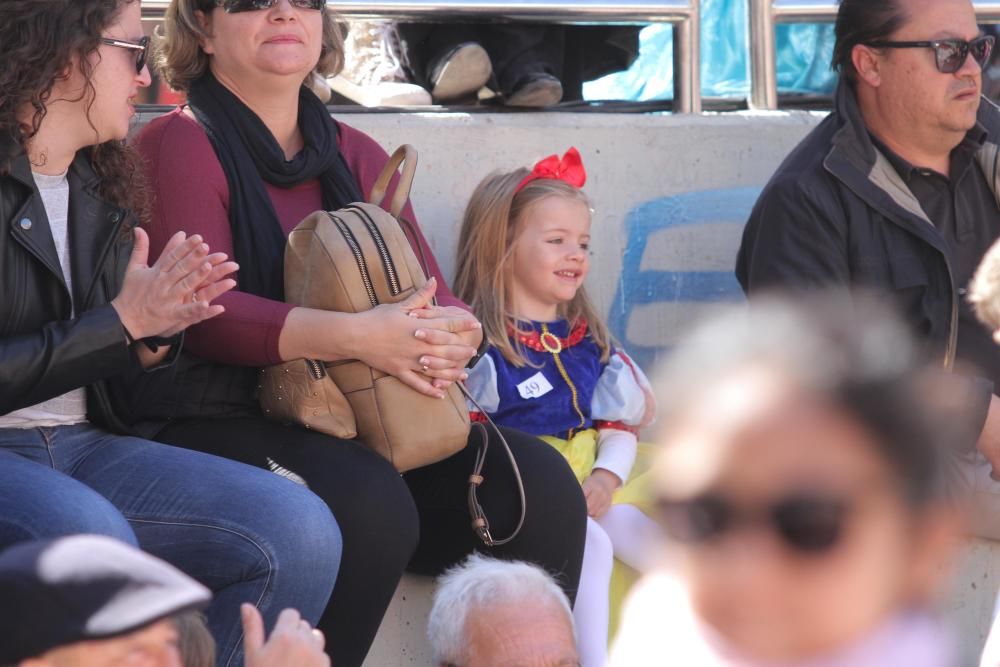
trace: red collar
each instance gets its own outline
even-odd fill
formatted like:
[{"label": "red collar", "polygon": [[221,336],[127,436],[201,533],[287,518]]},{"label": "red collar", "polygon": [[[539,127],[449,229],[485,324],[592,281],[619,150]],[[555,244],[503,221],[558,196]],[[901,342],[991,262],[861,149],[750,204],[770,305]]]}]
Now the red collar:
[{"label": "red collar", "polygon": [[587,321],[583,318],[573,329],[566,338],[561,338],[550,332],[542,334],[535,330],[528,332],[518,331],[508,324],[508,335],[517,339],[524,346],[534,351],[543,352],[557,353],[582,341],[587,332]]}]

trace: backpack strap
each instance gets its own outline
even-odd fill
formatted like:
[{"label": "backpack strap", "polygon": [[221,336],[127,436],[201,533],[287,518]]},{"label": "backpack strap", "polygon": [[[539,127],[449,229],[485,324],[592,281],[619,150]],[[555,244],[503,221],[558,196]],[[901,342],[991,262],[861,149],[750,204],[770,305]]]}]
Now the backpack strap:
[{"label": "backpack strap", "polygon": [[[405,232],[408,228],[425,274],[429,275],[427,260],[422,247],[417,241],[419,237],[411,223],[400,216],[409,196],[417,164],[417,152],[410,144],[403,144],[394,152],[372,188],[369,203],[378,205],[395,217]],[[484,424],[477,422],[472,425],[480,430],[481,445],[476,455],[474,467],[469,479],[468,504],[474,532],[486,546],[500,546],[513,540],[519,532],[525,520],[526,504],[522,478],[515,458],[503,434],[492,420],[485,416],[504,449],[512,469],[519,498],[521,511],[518,522],[510,535],[502,539],[496,539],[492,536],[487,518],[477,496],[478,489],[484,480],[483,472],[489,441],[489,434]],[[402,172],[388,210],[383,206],[390,181],[402,164]],[[472,403],[478,405],[462,383],[458,382],[460,389]]]},{"label": "backpack strap", "polygon": [[[370,194],[369,203],[377,205],[388,211],[392,215],[398,218],[409,197],[417,164],[417,151],[410,144],[403,144],[395,150],[373,186]],[[388,209],[384,205],[388,187],[392,178],[396,173],[401,164],[402,172]]]},{"label": "backpack strap", "polygon": [[476,456],[474,468],[469,478],[468,505],[474,531],[484,544],[491,547],[507,544],[517,536],[524,522],[526,513],[526,499],[519,467],[507,441],[497,426],[470,394],[463,383],[459,382],[458,385],[465,396],[480,412],[485,418],[503,446],[513,472],[521,509],[519,520],[510,535],[501,539],[494,538],[490,531],[489,523],[484,511],[478,500],[477,490],[484,480],[483,474],[489,442],[489,436],[486,425],[479,421],[472,422],[472,427],[479,428],[481,444]]}]

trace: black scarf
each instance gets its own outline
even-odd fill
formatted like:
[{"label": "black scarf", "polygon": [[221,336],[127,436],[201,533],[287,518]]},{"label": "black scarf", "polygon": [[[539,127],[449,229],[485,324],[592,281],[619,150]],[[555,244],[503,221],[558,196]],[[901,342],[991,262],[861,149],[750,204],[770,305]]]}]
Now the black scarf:
[{"label": "black scarf", "polygon": [[322,102],[305,85],[300,88],[298,124],[306,146],[291,161],[287,161],[279,144],[258,116],[213,76],[210,71],[190,85],[187,101],[195,116],[206,132],[226,176],[229,190],[229,218],[233,240],[234,258],[240,265],[239,278],[241,291],[283,301],[283,262],[286,239],[273,206],[264,185],[265,181],[278,187],[291,187],[318,177],[321,184],[323,209],[335,210],[363,199],[360,189],[339,148],[337,125]]}]

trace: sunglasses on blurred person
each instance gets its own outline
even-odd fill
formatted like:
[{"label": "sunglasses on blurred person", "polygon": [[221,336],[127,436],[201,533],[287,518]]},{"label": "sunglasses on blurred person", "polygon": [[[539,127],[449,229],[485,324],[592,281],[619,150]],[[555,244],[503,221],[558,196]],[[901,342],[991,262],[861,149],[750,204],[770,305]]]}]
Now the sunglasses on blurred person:
[{"label": "sunglasses on blurred person", "polygon": [[[214,0],[214,6],[223,8],[226,13],[236,13],[269,9],[281,0]],[[294,8],[298,9],[319,10],[323,8],[327,0],[289,0],[289,4]]]},{"label": "sunglasses on blurred person", "polygon": [[118,48],[133,50],[135,51],[135,65],[137,74],[141,74],[146,63],[150,39],[147,35],[136,42],[126,40],[111,38],[101,38],[101,43]]},{"label": "sunglasses on blurred person", "polygon": [[750,507],[733,501],[718,493],[709,492],[687,500],[661,500],[659,504],[662,520],[667,534],[677,542],[692,545],[703,545],[717,541],[739,527],[770,530],[786,548],[795,553],[808,556],[820,556],[833,550],[841,539],[852,508],[851,503],[845,498],[806,492],[789,494],[765,505]]},{"label": "sunglasses on blurred person", "polygon": [[995,37],[991,35],[979,37],[970,41],[959,39],[947,39],[928,41],[879,41],[867,42],[867,46],[875,48],[929,48],[934,50],[936,66],[940,73],[950,74],[959,71],[965,63],[967,58],[970,53],[980,68],[984,68],[988,61],[994,45]]}]

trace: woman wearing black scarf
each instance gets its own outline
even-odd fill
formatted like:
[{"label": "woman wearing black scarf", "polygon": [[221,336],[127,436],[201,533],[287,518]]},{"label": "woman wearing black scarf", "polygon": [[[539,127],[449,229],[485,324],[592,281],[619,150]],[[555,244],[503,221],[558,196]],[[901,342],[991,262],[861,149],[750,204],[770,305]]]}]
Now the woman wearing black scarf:
[{"label": "woman wearing black scarf", "polygon": [[[157,195],[150,232],[154,248],[176,228],[201,234],[212,247],[231,252],[240,265],[237,289],[220,300],[227,313],[189,332],[188,355],[181,360],[173,395],[166,400],[148,399],[139,387],[129,404],[153,438],[260,466],[306,484],[329,504],[342,530],[344,549],[336,587],[321,623],[335,666],[361,665],[403,570],[434,575],[482,545],[471,529],[464,492],[477,442],[445,461],[399,476],[389,463],[361,445],[263,419],[253,395],[257,367],[300,357],[325,359],[357,358],[432,396],[460,377],[481,341],[481,328],[465,306],[450,293],[419,231],[413,242],[424,246],[440,306],[427,306],[418,320],[406,313],[430,301],[427,289],[403,305],[386,305],[355,315],[291,307],[282,302],[282,260],[286,234],[308,213],[364,200],[387,157],[371,138],[332,119],[323,105],[303,84],[313,72],[334,73],[342,65],[341,38],[322,0],[173,0],[166,14],[162,72],[168,84],[187,93],[190,105],[151,122],[137,140]],[[527,499],[526,523],[513,543],[492,549],[493,555],[534,561],[557,575],[572,598],[582,561],[586,509],[577,482],[563,460],[530,436],[510,431],[508,439],[522,471]],[[521,507],[501,447],[489,447],[491,483],[482,488],[481,501],[495,531],[503,535],[515,525]],[[431,383],[415,371],[429,365]]]}]

